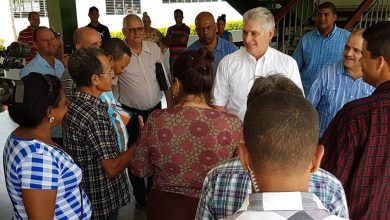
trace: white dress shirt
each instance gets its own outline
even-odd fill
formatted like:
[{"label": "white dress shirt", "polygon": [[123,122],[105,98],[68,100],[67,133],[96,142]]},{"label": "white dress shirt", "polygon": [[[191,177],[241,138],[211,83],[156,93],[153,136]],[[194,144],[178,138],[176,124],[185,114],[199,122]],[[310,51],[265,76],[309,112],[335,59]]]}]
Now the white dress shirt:
[{"label": "white dress shirt", "polygon": [[[157,61],[163,64],[163,62],[160,48],[154,42],[143,41],[141,53],[139,55],[132,53],[131,61],[123,73],[118,77],[119,81],[119,102],[129,107],[141,110],[147,110],[153,108],[161,101],[162,95],[156,76],[156,69],[155,65]],[[169,82],[167,79],[168,84],[169,86]]]},{"label": "white dress shirt", "polygon": [[218,67],[212,93],[213,97],[212,104],[225,107],[228,112],[235,114],[243,121],[247,106],[247,97],[256,77],[265,76],[276,74],[281,74],[290,79],[303,91],[300,75],[296,61],[291,57],[276,50],[269,47],[264,55],[258,60],[247,52],[245,48],[243,48],[231,54],[224,57],[221,61]]}]

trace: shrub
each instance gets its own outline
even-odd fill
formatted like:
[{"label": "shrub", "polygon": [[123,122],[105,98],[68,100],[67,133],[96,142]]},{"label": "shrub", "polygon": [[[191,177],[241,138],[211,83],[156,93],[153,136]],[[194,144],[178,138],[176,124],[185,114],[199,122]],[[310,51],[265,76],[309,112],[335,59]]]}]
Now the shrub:
[{"label": "shrub", "polygon": [[[238,20],[234,21],[227,21],[225,29],[228,30],[242,30],[243,28],[243,21],[241,20]],[[112,31],[114,32],[110,32],[111,36],[112,37],[116,37],[122,39],[123,41],[125,37],[121,31]],[[189,25],[190,29],[190,35],[196,35],[195,25],[194,24],[190,24],[192,25]],[[164,27],[160,28],[156,28],[165,36],[166,35],[168,28],[169,27]]]}]

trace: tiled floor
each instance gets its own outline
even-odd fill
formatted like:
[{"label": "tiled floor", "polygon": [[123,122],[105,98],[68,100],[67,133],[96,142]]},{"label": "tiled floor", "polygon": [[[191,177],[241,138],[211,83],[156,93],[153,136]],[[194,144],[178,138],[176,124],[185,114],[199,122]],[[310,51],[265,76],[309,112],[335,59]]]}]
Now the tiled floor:
[{"label": "tiled floor", "polygon": [[[3,156],[2,154],[5,142],[8,136],[17,125],[9,118],[8,112],[2,112],[0,115],[0,220],[4,220],[11,219],[13,215],[12,205],[8,196],[4,179],[3,162]],[[146,215],[145,210],[140,210],[136,209],[133,202],[126,206],[121,209],[119,213],[119,220],[142,220],[146,219]]]}]

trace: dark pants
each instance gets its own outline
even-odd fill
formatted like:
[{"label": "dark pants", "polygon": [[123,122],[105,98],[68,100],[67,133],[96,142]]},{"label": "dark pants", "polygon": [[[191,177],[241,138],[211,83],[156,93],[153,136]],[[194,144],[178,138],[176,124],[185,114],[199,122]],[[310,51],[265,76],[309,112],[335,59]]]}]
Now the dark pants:
[{"label": "dark pants", "polygon": [[[126,127],[129,137],[128,145],[129,149],[133,144],[135,144],[139,136],[139,130],[138,115],[142,116],[144,123],[145,123],[149,116],[151,112],[157,109],[161,109],[161,102],[154,107],[148,110],[140,110],[129,107],[122,104],[122,108],[130,112],[131,118],[129,122]],[[135,198],[138,205],[142,206],[146,206],[146,200],[147,194],[150,190],[152,186],[153,182],[151,176],[147,178],[147,183],[146,187],[144,178],[137,177],[128,169],[129,178],[133,188],[133,194]]]}]

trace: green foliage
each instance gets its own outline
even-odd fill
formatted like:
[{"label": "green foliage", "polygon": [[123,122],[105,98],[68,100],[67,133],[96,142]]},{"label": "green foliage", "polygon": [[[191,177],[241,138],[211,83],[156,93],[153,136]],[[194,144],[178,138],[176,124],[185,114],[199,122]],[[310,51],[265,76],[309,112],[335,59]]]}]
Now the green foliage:
[{"label": "green foliage", "polygon": [[4,39],[0,39],[0,51],[4,51],[6,49],[4,45]]},{"label": "green foliage", "polygon": [[[234,21],[227,21],[225,29],[228,30],[242,30],[243,28],[243,24],[242,20],[238,20]],[[124,40],[125,37],[121,31],[112,31],[114,32],[110,32],[112,38],[113,37],[120,38],[120,39]],[[190,24],[192,25],[189,25],[191,32],[190,30],[190,35],[196,35],[195,25],[194,24]],[[166,35],[168,27],[163,27],[161,28],[157,28],[164,36]]]}]

